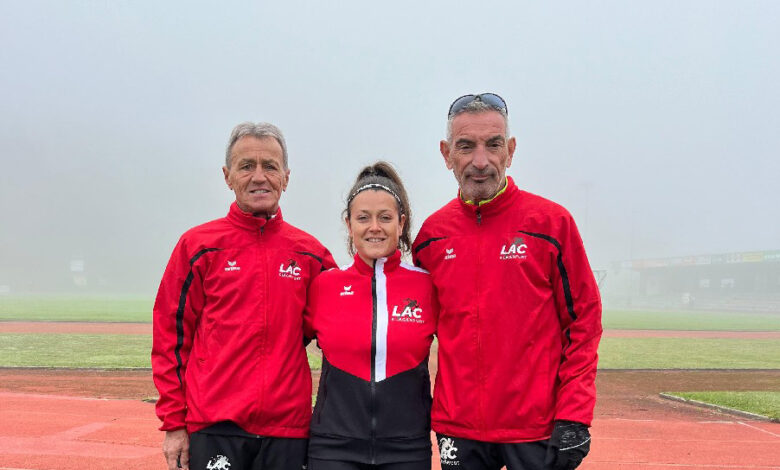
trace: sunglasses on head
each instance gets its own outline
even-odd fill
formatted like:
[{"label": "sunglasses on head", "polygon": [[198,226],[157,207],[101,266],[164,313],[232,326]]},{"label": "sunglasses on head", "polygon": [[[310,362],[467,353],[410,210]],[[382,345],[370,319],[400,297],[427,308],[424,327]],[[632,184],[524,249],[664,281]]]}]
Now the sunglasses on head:
[{"label": "sunglasses on head", "polygon": [[448,119],[459,113],[472,102],[477,101],[484,103],[497,110],[502,110],[503,112],[508,114],[507,104],[503,98],[496,94],[492,93],[484,93],[480,94],[470,94],[459,97],[450,106],[448,114]]}]

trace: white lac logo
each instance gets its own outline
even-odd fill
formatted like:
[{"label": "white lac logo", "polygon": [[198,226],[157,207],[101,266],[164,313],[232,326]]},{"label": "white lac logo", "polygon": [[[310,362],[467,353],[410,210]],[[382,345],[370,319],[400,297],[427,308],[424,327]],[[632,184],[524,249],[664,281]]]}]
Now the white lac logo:
[{"label": "white lac logo", "polygon": [[457,459],[457,453],[458,449],[455,445],[455,441],[451,438],[445,437],[439,440],[440,460],[442,465],[454,465],[452,466],[460,465],[460,463]]},{"label": "white lac logo", "polygon": [[526,259],[527,246],[525,243],[523,238],[519,237],[515,237],[511,243],[503,245],[501,249],[499,258],[500,260],[519,259]]},{"label": "white lac logo", "polygon": [[415,323],[424,323],[422,316],[423,311],[420,307],[418,301],[411,299],[404,299],[404,307],[400,308],[397,306],[393,306],[391,317],[391,321]]},{"label": "white lac logo", "polygon": [[279,272],[279,276],[285,278],[290,278],[294,280],[301,280],[301,268],[298,264],[296,260],[292,259],[288,259],[286,267],[284,263],[280,264]]},{"label": "white lac logo", "polygon": [[237,266],[237,261],[235,260],[232,261],[228,260],[227,263],[227,267],[224,268],[225,271],[238,271],[241,269],[240,266]]},{"label": "white lac logo", "polygon": [[354,295],[354,292],[350,289],[352,289],[352,286],[350,285],[343,287],[343,291],[340,294],[340,296],[349,296]]},{"label": "white lac logo", "polygon": [[454,252],[454,248],[449,248],[445,249],[445,254],[444,259],[447,260],[451,259],[456,258],[456,254]]},{"label": "white lac logo", "polygon": [[218,455],[208,460],[206,467],[207,470],[230,470],[231,464],[226,456],[222,455]]}]

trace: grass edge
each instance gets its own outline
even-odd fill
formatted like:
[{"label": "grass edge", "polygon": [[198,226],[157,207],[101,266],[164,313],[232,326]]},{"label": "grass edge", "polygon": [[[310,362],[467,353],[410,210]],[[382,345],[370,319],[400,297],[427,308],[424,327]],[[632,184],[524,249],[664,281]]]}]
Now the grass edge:
[{"label": "grass edge", "polygon": [[669,392],[662,392],[658,395],[664,399],[684,403],[702,408],[713,409],[727,414],[744,417],[756,420],[769,422],[780,423],[780,419],[766,416],[750,412],[729,407],[687,398],[675,395]]}]

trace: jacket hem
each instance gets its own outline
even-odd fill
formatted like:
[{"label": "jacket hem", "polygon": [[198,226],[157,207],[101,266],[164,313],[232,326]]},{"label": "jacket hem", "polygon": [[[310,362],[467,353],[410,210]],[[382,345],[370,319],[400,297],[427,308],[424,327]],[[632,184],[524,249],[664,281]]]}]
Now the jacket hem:
[{"label": "jacket hem", "polygon": [[324,460],[340,460],[368,464],[382,465],[384,464],[430,460],[432,455],[430,435],[426,435],[416,438],[388,438],[371,440],[329,435],[314,434],[310,436],[308,456],[313,458]]},{"label": "jacket hem", "polygon": [[[269,437],[296,438],[309,438],[309,430],[308,426],[304,427],[263,426],[256,427],[246,426],[239,426],[248,433],[260,436]],[[187,423],[187,430],[190,434],[207,428],[217,423],[217,422],[211,423]]]},{"label": "jacket hem", "polygon": [[546,440],[551,437],[551,431],[546,428],[542,430],[499,429],[484,430],[480,430],[433,422],[432,427],[437,434],[443,434],[451,437],[455,437],[484,442],[499,443],[516,443],[533,442]]}]

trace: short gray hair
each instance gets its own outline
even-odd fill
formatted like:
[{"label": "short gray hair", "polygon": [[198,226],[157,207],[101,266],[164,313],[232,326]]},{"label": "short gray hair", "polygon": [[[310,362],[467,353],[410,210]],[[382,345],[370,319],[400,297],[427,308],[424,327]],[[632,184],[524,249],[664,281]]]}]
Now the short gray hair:
[{"label": "short gray hair", "polygon": [[448,118],[446,132],[447,142],[451,143],[452,135],[452,123],[456,116],[465,113],[470,113],[474,114],[492,111],[498,112],[504,119],[505,123],[505,136],[509,136],[509,129],[508,116],[506,110],[494,107],[480,100],[475,99]]},{"label": "short gray hair", "polygon": [[244,122],[239,124],[232,130],[227,147],[226,152],[225,164],[229,170],[231,166],[231,155],[232,149],[238,140],[248,136],[260,139],[268,137],[272,137],[280,144],[283,154],[283,163],[286,170],[288,167],[288,155],[286,143],[283,135],[280,129],[276,126],[272,124],[264,122],[255,123],[251,122]]}]

